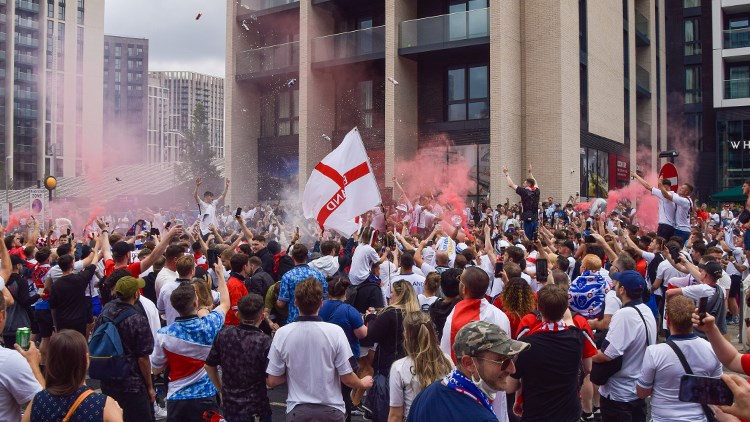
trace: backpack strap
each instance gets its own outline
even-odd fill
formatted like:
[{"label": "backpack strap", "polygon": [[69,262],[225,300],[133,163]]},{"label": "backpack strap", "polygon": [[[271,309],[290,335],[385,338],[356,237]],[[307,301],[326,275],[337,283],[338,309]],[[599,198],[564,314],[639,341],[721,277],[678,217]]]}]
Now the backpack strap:
[{"label": "backpack strap", "polygon": [[[684,355],[679,347],[671,340],[667,340],[666,343],[674,352],[678,358],[686,374],[693,375],[693,373]],[[712,410],[705,404],[700,404],[706,416],[709,421],[715,420],[715,416]]]},{"label": "backpack strap", "polygon": [[129,317],[138,313],[137,312],[134,308],[131,307],[124,310],[119,313],[118,316],[111,322],[116,326]]},{"label": "backpack strap", "polygon": [[94,393],[94,391],[90,389],[87,389],[79,395],[75,401],[69,409],[65,416],[62,420],[62,422],[69,422],[73,415],[77,409],[88,396]]},{"label": "backpack strap", "polygon": [[643,322],[646,333],[646,344],[647,348],[650,344],[649,339],[649,333],[647,324],[643,315],[636,305],[632,305],[631,307],[634,308],[639,315]]}]

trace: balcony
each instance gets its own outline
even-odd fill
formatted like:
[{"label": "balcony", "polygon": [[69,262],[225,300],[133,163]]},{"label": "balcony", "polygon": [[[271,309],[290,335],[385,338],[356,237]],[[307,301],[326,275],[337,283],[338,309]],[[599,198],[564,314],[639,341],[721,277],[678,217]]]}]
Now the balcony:
[{"label": "balcony", "polygon": [[313,67],[324,67],[379,59],[383,59],[385,55],[385,26],[370,28],[330,35],[313,39],[312,45]]},{"label": "balcony", "polygon": [[35,77],[33,73],[29,72],[21,72],[17,71],[14,73],[14,77],[16,81],[31,82],[35,82]]},{"label": "balcony", "polygon": [[16,125],[14,132],[15,135],[20,136],[31,137],[35,137],[37,134],[37,129],[33,127],[17,126]]},{"label": "balcony", "polygon": [[635,25],[636,33],[636,44],[639,46],[647,46],[650,44],[649,33],[649,20],[644,15],[637,11],[636,12],[636,21]]},{"label": "balcony", "polygon": [[22,36],[16,33],[15,40],[16,45],[24,47],[34,48],[38,48],[39,44],[39,40],[36,38],[28,36]]},{"label": "balcony", "polygon": [[399,42],[400,54],[404,55],[484,44],[489,44],[489,8],[466,11],[405,21],[400,24],[400,38]]},{"label": "balcony", "polygon": [[24,0],[17,0],[16,3],[16,7],[17,9],[29,12],[38,13],[40,8],[39,4]]},{"label": "balcony", "polygon": [[17,52],[14,55],[14,59],[17,64],[23,64],[33,66],[37,64],[38,64],[38,58],[35,56],[28,54],[21,54]]},{"label": "balcony", "polygon": [[14,106],[14,113],[15,117],[29,119],[36,119],[37,117],[37,111],[33,109],[25,108],[21,108],[16,106],[15,108]]},{"label": "balcony", "polygon": [[19,100],[28,101],[37,101],[38,97],[38,93],[33,91],[27,90],[15,89],[14,91],[14,95],[15,99]]},{"label": "balcony", "polygon": [[38,22],[31,19],[25,18],[21,18],[17,16],[16,17],[15,22],[17,27],[34,30],[39,30],[39,24]]},{"label": "balcony", "polygon": [[299,41],[264,47],[246,51],[239,53],[236,59],[236,73],[238,76],[238,80],[254,78],[254,76],[241,76],[244,75],[250,75],[282,73],[285,71],[294,72],[298,71],[299,59]]},{"label": "balcony", "polygon": [[0,42],[5,42],[7,37],[5,32],[0,32]]},{"label": "balcony", "polygon": [[724,49],[741,48],[750,47],[750,28],[742,28],[736,29],[724,30]]},{"label": "balcony", "polygon": [[740,79],[732,79],[724,81],[724,99],[731,99],[750,98],[750,78],[742,78]]},{"label": "balcony", "polygon": [[299,8],[299,0],[241,0],[238,11],[237,10],[238,19],[245,19],[245,15],[259,16]]},{"label": "balcony", "polygon": [[5,61],[6,57],[6,52],[4,50],[0,50],[0,61]]},{"label": "balcony", "polygon": [[650,89],[650,73],[641,66],[636,66],[636,92],[639,97],[646,98],[650,98],[651,94]]}]

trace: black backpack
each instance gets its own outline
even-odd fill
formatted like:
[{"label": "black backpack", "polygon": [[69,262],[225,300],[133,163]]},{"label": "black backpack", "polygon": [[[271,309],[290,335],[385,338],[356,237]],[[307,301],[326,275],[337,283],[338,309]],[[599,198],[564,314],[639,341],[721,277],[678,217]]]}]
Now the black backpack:
[{"label": "black backpack", "polygon": [[109,302],[113,299],[113,291],[116,284],[119,279],[126,276],[131,276],[131,274],[125,266],[116,270],[111,274],[103,279],[98,285],[100,292],[100,298],[102,306]]}]

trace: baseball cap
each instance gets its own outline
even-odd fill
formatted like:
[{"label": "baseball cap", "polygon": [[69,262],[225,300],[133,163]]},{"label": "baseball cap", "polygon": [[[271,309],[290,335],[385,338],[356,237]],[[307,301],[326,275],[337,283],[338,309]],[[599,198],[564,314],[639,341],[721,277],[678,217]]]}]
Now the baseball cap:
[{"label": "baseball cap", "polygon": [[571,240],[567,240],[563,242],[560,245],[568,248],[572,251],[575,251],[575,245]]},{"label": "baseball cap", "polygon": [[710,261],[699,265],[699,269],[700,268],[704,270],[710,275],[717,279],[721,278],[723,270],[721,264],[715,261]]},{"label": "baseball cap", "polygon": [[141,278],[135,278],[131,276],[125,276],[120,278],[117,282],[115,286],[115,292],[122,296],[126,298],[132,297],[135,293],[137,291],[145,286],[145,280]]},{"label": "baseball cap", "polygon": [[612,273],[610,277],[614,280],[618,281],[620,285],[628,292],[635,293],[642,292],[645,284],[645,280],[641,274],[634,270],[625,270],[627,271],[618,272],[613,274]]},{"label": "baseball cap", "polygon": [[453,349],[457,358],[464,356],[473,356],[484,351],[489,351],[506,356],[513,356],[529,348],[530,344],[512,339],[496,325],[483,321],[472,321],[460,329],[455,338]]},{"label": "baseball cap", "polygon": [[126,256],[131,250],[131,245],[123,241],[117,241],[111,248],[112,253],[114,256],[121,257]]}]

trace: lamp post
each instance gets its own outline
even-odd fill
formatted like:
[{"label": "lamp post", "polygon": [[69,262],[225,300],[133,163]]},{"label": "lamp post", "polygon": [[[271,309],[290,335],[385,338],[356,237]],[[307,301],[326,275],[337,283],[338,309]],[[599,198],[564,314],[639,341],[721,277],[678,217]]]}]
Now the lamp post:
[{"label": "lamp post", "polygon": [[57,182],[56,178],[55,177],[50,175],[45,178],[44,183],[45,188],[48,190],[49,196],[49,201],[51,204],[52,198],[52,191],[56,188]]},{"label": "lamp post", "polygon": [[679,156],[679,151],[675,150],[666,150],[668,151],[663,151],[659,153],[659,158],[666,158],[668,159],[670,163],[674,163],[675,159],[675,158]]}]

